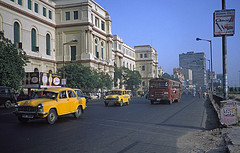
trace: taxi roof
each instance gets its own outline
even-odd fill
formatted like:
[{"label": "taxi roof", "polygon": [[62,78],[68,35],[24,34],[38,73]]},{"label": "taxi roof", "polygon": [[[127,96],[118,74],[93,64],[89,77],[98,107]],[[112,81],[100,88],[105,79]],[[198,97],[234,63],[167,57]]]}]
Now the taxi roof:
[{"label": "taxi roof", "polygon": [[68,90],[73,90],[73,89],[65,87],[52,87],[54,88],[49,88],[44,91],[46,91],[59,92],[59,91]]},{"label": "taxi roof", "polygon": [[112,89],[114,90],[110,90],[113,91],[126,91],[123,89]]}]

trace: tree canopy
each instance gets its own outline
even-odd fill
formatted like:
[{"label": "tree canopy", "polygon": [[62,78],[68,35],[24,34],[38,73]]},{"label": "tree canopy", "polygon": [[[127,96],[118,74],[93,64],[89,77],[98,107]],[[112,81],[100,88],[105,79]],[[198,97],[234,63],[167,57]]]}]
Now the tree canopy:
[{"label": "tree canopy", "polygon": [[139,89],[141,82],[141,76],[139,72],[138,71],[134,71],[127,69],[129,68],[121,67],[119,68],[115,66],[114,81],[114,85],[115,87],[119,86],[119,88],[122,88],[123,84],[125,87],[125,89],[135,91],[138,89]]},{"label": "tree canopy", "polygon": [[16,90],[20,89],[21,86],[23,82],[23,78],[25,77],[25,72],[24,67],[27,64],[28,60],[26,56],[26,53],[21,49],[17,49],[11,41],[11,40],[8,39],[4,37],[4,33],[1,30],[0,32],[0,86],[7,86],[12,88]]},{"label": "tree canopy", "polygon": [[77,63],[73,62],[75,63],[70,63],[65,65],[65,66],[58,70],[59,73],[63,74],[64,70],[67,81],[66,86],[68,87],[75,88],[79,88],[86,91],[91,91],[101,89],[111,89],[112,85],[112,79],[110,75],[103,72],[97,72],[97,71],[90,68],[91,67],[86,67],[79,63]]},{"label": "tree canopy", "polygon": [[167,73],[165,73],[160,77],[163,78],[169,79],[180,82],[181,84],[181,81],[177,78],[172,77],[172,76]]}]

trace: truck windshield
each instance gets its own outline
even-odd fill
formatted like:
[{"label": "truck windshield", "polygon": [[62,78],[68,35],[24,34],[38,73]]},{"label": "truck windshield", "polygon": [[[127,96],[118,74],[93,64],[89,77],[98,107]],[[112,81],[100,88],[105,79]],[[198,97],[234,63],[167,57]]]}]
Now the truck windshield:
[{"label": "truck windshield", "polygon": [[47,91],[39,91],[35,92],[32,98],[35,99],[39,98],[43,98],[56,99],[58,94],[58,93]]}]

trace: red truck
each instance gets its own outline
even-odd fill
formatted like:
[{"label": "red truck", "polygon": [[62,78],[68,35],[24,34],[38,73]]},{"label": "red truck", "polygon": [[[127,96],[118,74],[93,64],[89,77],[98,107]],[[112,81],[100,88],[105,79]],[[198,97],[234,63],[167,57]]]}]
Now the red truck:
[{"label": "red truck", "polygon": [[180,100],[181,96],[181,83],[177,81],[169,79],[163,78],[154,78],[149,81],[149,94],[148,98],[151,102],[151,104],[154,104],[154,102],[168,101],[169,104],[172,104],[172,102],[177,102]]}]

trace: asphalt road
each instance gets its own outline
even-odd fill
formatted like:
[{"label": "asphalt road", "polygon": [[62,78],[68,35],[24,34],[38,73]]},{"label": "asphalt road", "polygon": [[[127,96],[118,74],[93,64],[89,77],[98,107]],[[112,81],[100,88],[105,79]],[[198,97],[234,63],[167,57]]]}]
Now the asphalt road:
[{"label": "asphalt road", "polygon": [[139,153],[143,152],[170,153],[174,153],[182,150],[177,145],[178,138],[190,132],[198,130],[205,129],[206,113],[204,106],[204,99],[196,97],[184,96],[179,103],[174,103],[171,105],[163,103],[151,105],[149,100],[142,98],[133,98],[129,106],[124,106],[122,107],[110,105],[108,108],[104,106],[103,100],[94,100],[89,102],[87,108],[82,116],[78,119],[74,119],[72,115],[69,115],[59,118],[54,125],[50,125],[44,120],[35,120],[25,124],[19,122],[14,114],[12,114],[13,108],[7,110],[2,107],[0,109],[0,149],[2,153],[18,152],[45,153],[59,153],[63,152],[70,153],[117,153],[133,152]]}]

